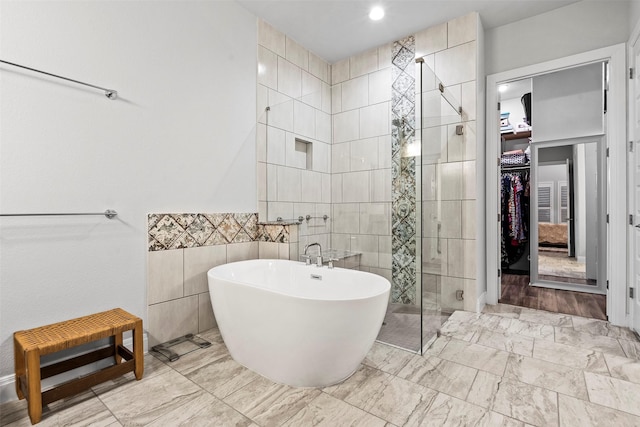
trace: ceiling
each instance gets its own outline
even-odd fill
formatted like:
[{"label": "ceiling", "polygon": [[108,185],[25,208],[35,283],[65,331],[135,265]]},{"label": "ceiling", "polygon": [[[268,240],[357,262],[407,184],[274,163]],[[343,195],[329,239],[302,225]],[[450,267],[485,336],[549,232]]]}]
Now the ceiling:
[{"label": "ceiling", "polygon": [[[388,43],[432,26],[475,11],[479,12],[485,29],[495,27],[542,13],[573,3],[579,0],[348,0],[344,1],[328,0],[236,0],[244,7],[319,56],[331,63]],[[382,5],[385,10],[385,17],[379,21],[371,21],[367,16],[372,5]]]}]

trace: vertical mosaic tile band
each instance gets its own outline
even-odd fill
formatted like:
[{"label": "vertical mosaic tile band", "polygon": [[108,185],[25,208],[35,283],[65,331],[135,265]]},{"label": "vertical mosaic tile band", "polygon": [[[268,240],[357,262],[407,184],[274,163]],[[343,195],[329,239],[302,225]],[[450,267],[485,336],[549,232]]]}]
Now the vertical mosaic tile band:
[{"label": "vertical mosaic tile band", "polygon": [[288,243],[290,235],[289,225],[258,224],[258,213],[219,213],[207,214],[184,213],[180,214],[148,214],[148,251],[157,251],[246,242],[261,241],[283,243]]},{"label": "vertical mosaic tile band", "polygon": [[[414,140],[415,126],[415,42],[414,35],[395,42],[392,49],[392,117],[394,121],[392,127],[392,276],[391,303],[416,304],[416,182],[416,170],[415,157],[403,156],[407,146]],[[398,126],[404,119],[404,125]]]}]

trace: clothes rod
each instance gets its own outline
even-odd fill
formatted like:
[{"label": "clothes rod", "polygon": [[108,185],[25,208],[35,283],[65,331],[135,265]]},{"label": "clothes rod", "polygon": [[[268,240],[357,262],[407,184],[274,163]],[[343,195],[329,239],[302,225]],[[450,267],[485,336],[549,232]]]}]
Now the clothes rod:
[{"label": "clothes rod", "polygon": [[113,219],[119,214],[114,210],[109,209],[105,211],[97,213],[29,213],[7,214],[0,214],[0,217],[22,217],[45,216],[97,216],[99,215],[104,216],[109,219]]},{"label": "clothes rod", "polygon": [[116,90],[110,89],[105,88],[87,83],[54,74],[32,68],[14,63],[8,61],[0,60],[0,63],[2,63],[21,68],[50,76],[68,81],[83,85],[104,91],[106,97],[112,100],[117,99],[118,94]]}]

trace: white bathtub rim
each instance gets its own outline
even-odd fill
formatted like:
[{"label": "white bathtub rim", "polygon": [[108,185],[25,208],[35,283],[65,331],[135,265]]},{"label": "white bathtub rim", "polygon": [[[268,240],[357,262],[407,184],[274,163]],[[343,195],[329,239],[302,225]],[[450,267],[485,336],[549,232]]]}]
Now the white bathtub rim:
[{"label": "white bathtub rim", "polygon": [[[246,281],[221,276],[211,275],[212,271],[220,267],[225,267],[231,265],[249,264],[259,260],[245,260],[243,261],[238,261],[222,264],[212,268],[207,271],[208,286],[210,290],[212,285],[210,279],[220,280],[235,284],[249,287],[296,299],[324,302],[340,302],[359,301],[377,297],[386,293],[390,294],[391,284],[385,277],[372,273],[363,271],[335,267],[331,270],[354,272],[358,274],[373,276],[377,280],[385,282],[386,286],[380,291],[358,296],[335,299],[294,295],[277,289],[269,288],[265,288]],[[277,259],[261,259],[260,261],[286,261],[302,266],[307,266],[301,262]],[[322,272],[324,270],[309,270]],[[318,268],[312,266],[308,268]]]}]

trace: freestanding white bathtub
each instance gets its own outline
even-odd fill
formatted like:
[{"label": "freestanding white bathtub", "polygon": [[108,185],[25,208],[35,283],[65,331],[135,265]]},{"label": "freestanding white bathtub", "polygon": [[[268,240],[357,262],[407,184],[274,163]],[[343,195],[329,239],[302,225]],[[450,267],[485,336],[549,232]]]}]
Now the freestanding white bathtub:
[{"label": "freestanding white bathtub", "polygon": [[385,315],[390,289],[389,281],[380,276],[369,273],[339,268],[330,269],[286,260],[249,260],[221,265],[208,271],[208,282],[213,309],[223,339],[233,359],[248,368],[274,381],[298,387],[322,387],[337,383],[347,378],[355,371],[370,349],[378,333]]}]

